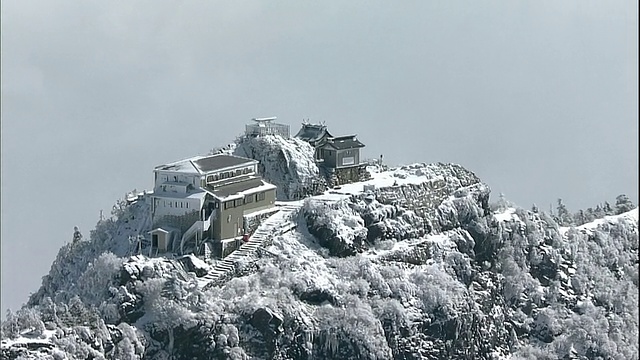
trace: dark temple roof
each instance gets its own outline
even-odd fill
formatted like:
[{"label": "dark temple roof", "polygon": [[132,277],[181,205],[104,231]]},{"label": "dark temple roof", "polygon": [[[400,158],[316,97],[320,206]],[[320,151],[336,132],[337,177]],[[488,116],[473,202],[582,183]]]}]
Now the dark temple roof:
[{"label": "dark temple roof", "polygon": [[322,146],[330,146],[338,150],[350,149],[359,148],[365,147],[365,145],[358,140],[355,135],[350,135],[348,136],[344,136],[326,139],[328,140]]},{"label": "dark temple roof", "polygon": [[308,142],[313,145],[317,142],[326,137],[331,137],[331,134],[327,130],[325,125],[315,124],[309,124],[303,123],[301,128],[295,136],[295,137]]}]

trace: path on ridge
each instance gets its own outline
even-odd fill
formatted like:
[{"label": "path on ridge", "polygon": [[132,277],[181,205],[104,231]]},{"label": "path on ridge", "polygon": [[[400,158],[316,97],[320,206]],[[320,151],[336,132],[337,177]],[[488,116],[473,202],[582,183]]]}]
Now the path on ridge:
[{"label": "path on ridge", "polygon": [[214,265],[212,269],[204,276],[198,279],[199,286],[204,289],[214,285],[235,270],[235,262],[254,254],[268,240],[292,230],[297,226],[296,222],[292,216],[302,207],[302,201],[293,201],[291,202],[278,202],[276,205],[281,209],[262,222],[246,243],[242,244],[238,249]]}]

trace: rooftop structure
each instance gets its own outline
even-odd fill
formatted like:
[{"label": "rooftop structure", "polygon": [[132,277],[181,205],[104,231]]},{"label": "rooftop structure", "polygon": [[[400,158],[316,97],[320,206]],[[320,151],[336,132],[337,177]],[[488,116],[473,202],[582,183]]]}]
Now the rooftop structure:
[{"label": "rooftop structure", "polygon": [[223,170],[245,164],[250,165],[259,163],[255,160],[232,155],[224,154],[215,154],[217,155],[202,156],[198,156],[163,165],[157,166],[154,171],[169,171],[192,174],[203,175],[210,172]]},{"label": "rooftop structure", "polygon": [[331,138],[327,138],[327,141],[323,145],[326,147],[331,147],[337,150],[353,149],[365,147],[365,145],[358,140],[357,141],[356,135],[349,135],[345,136]]},{"label": "rooftop structure", "polygon": [[278,119],[276,117],[270,117],[266,118],[253,118],[254,123],[246,125],[245,135],[250,136],[278,135],[288,139],[290,135],[290,130],[289,125],[277,123],[273,122]]},{"label": "rooftop structure", "polygon": [[295,136],[295,137],[310,143],[314,147],[328,137],[333,137],[327,130],[326,125],[322,124],[311,124],[306,122],[302,122],[302,127]]}]

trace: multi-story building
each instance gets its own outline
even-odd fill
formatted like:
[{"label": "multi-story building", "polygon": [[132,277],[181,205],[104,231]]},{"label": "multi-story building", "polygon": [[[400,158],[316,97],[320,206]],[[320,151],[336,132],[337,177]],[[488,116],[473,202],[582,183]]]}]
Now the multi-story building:
[{"label": "multi-story building", "polygon": [[275,207],[275,186],[264,181],[260,176],[257,169],[258,161],[233,155],[217,154],[208,156],[199,156],[156,167],[154,171],[155,181],[151,210],[153,223],[152,244],[158,251],[167,251],[195,240],[196,245],[206,241],[218,242],[239,237],[245,233],[244,218],[252,213]]}]

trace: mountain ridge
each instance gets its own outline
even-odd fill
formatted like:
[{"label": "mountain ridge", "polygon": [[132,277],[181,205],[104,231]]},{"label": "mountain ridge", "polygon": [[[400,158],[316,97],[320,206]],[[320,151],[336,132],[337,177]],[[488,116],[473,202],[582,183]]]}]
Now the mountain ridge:
[{"label": "mountain ridge", "polygon": [[148,197],[144,193],[133,202],[118,201],[110,218],[98,223],[89,240],[63,245],[40,289],[32,295],[26,307],[8,317],[3,326],[2,357],[150,359],[174,358],[179,359],[296,359],[345,358],[381,359],[612,358],[637,359],[638,209],[573,230],[561,227],[546,213],[489,204],[490,188],[472,172],[457,164],[414,164],[384,171],[370,166],[370,180],[328,189],[328,184],[310,181],[321,174],[312,167],[306,147],[274,136],[246,143],[239,142],[224,151],[260,159],[270,182],[290,184],[279,196],[283,200],[307,196],[298,214],[293,217],[297,230],[275,237],[259,252],[235,262],[230,279],[205,291],[198,286],[198,278],[212,265],[189,258],[152,258],[136,254],[135,236],[150,229]]}]

